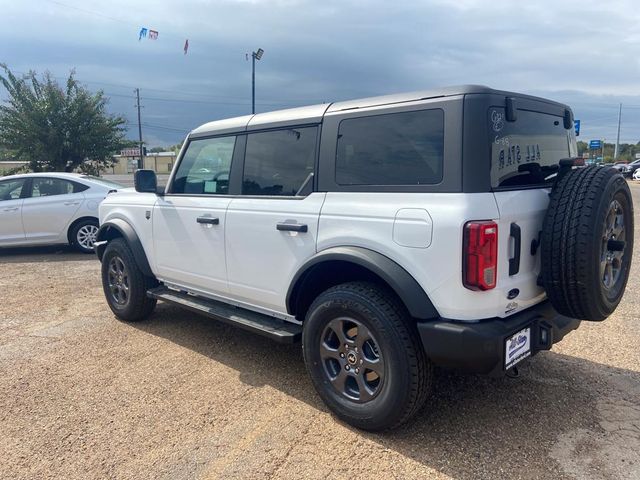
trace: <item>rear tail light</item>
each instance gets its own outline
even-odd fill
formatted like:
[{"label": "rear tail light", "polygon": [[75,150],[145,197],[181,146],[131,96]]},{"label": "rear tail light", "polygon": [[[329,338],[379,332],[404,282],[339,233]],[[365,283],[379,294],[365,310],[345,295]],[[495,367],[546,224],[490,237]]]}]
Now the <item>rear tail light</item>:
[{"label": "rear tail light", "polygon": [[488,290],[496,287],[497,269],[497,250],[498,228],[497,224],[491,221],[466,222],[464,229],[463,256],[463,282],[466,288],[474,290]]}]

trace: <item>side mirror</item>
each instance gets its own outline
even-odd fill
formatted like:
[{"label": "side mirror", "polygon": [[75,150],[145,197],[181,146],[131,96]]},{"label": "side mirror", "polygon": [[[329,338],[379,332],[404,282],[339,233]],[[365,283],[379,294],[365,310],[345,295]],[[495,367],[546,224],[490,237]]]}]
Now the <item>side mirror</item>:
[{"label": "side mirror", "polygon": [[136,171],[134,175],[134,179],[135,191],[143,193],[157,193],[157,178],[155,172],[152,170],[148,170],[142,169]]}]

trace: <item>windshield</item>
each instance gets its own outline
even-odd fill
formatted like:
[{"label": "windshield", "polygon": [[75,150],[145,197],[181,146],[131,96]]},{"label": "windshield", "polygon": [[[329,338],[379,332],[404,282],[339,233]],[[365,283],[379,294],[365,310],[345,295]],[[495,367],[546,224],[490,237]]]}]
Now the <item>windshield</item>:
[{"label": "windshield", "polygon": [[103,178],[93,176],[89,175],[83,175],[81,178],[85,179],[90,180],[93,182],[101,184],[108,187],[115,188],[124,188],[126,187],[122,184],[112,181],[103,179]]},{"label": "windshield", "polygon": [[504,108],[491,107],[488,111],[491,152],[491,178],[492,188],[544,185],[553,179],[558,169],[559,159],[578,156],[574,130],[564,128],[563,117],[537,112],[522,110],[517,110],[517,119],[513,122],[506,122]]}]

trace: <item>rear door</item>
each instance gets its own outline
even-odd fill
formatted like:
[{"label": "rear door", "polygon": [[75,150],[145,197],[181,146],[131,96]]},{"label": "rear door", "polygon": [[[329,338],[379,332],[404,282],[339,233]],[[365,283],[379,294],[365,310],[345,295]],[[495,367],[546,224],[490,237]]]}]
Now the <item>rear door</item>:
[{"label": "rear door", "polygon": [[22,223],[22,214],[23,198],[26,193],[26,187],[27,179],[23,178],[19,178],[0,181],[0,245],[18,244],[24,242],[24,231]]},{"label": "rear door", "polygon": [[166,194],[158,198],[153,211],[153,233],[156,274],[162,280],[212,295],[226,295],[228,290],[225,254],[225,234],[226,212],[231,199],[229,195],[229,178],[237,139],[234,135],[190,140]]},{"label": "rear door", "polygon": [[239,300],[274,311],[286,313],[285,298],[290,281],[301,265],[316,252],[319,214],[325,197],[324,193],[312,192],[319,130],[318,126],[304,126],[252,133],[247,134],[245,157],[242,178],[242,195],[235,197],[229,205],[226,222],[226,254],[230,294]]},{"label": "rear door", "polygon": [[539,239],[543,221],[549,201],[550,186],[557,172],[559,159],[575,157],[577,152],[573,128],[565,129],[562,116],[550,113],[543,108],[538,111],[521,109],[517,111],[516,121],[506,122],[504,107],[490,107],[488,114],[491,155],[491,184],[499,211],[498,270],[497,286],[506,293],[518,288],[517,300],[506,306],[505,314],[511,313],[540,301],[544,296],[544,290],[536,284],[540,270],[540,251],[535,245]]},{"label": "rear door", "polygon": [[84,195],[76,190],[75,183],[65,179],[53,177],[33,177],[30,194],[25,198],[22,211],[22,220],[24,227],[26,241],[30,243],[47,243],[67,240],[67,229],[74,216],[85,200]]}]

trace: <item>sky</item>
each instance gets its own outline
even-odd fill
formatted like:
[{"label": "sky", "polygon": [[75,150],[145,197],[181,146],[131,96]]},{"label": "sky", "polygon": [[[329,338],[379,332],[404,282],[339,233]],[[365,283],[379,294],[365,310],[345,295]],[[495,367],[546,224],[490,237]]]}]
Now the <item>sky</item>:
[{"label": "sky", "polygon": [[[538,95],[569,104],[581,123],[580,141],[599,138],[615,142],[619,103],[623,103],[620,142],[640,142],[640,10],[634,0],[582,1],[446,0],[415,1],[313,0],[183,0],[179,2],[140,0],[0,0],[0,63],[6,63],[14,72],[48,71],[62,82],[73,68],[77,78],[91,90],[103,90],[110,99],[109,112],[127,117],[130,139],[138,136],[134,89],[140,88],[142,111],[143,138],[150,147],[179,143],[191,129],[208,121],[247,114],[251,112],[251,62],[245,56],[262,47],[266,53],[256,64],[256,111],[261,112],[290,107],[461,84],[481,84],[500,89]],[[141,27],[158,31],[158,40],[138,39]],[[187,55],[182,52],[186,38],[190,41]],[[6,91],[0,91],[0,99],[6,99]]]}]

